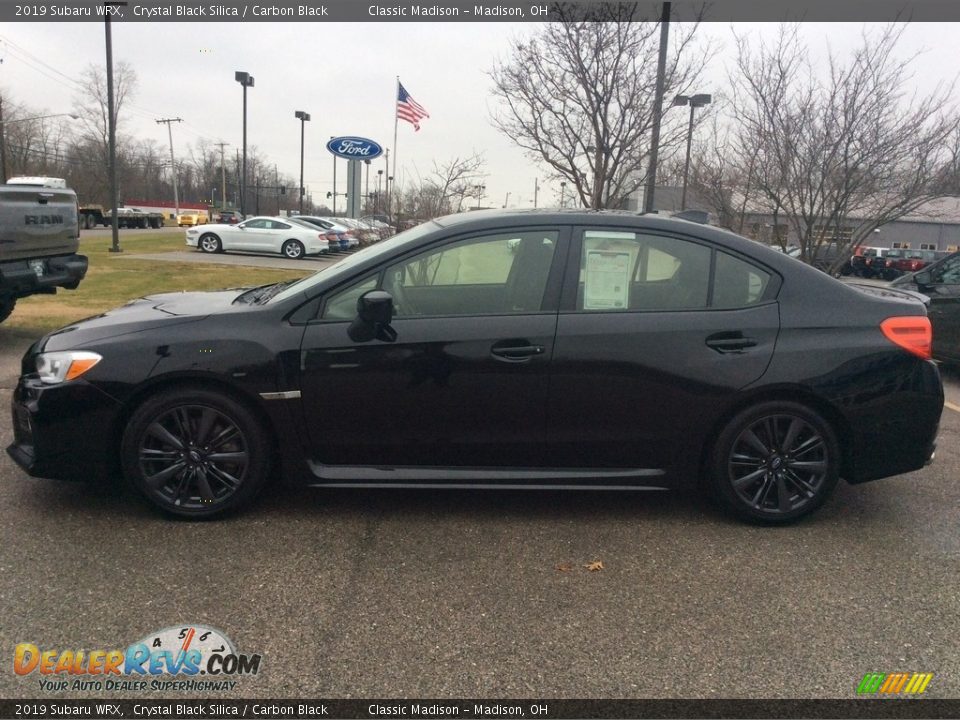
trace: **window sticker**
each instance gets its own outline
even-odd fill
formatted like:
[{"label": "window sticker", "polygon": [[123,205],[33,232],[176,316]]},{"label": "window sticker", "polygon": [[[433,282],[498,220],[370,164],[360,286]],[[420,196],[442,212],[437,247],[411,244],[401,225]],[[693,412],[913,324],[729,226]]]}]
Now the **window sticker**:
[{"label": "window sticker", "polygon": [[629,302],[629,278],[631,267],[631,253],[603,250],[587,250],[586,255],[586,267],[584,293],[584,310],[615,309],[627,309]]}]

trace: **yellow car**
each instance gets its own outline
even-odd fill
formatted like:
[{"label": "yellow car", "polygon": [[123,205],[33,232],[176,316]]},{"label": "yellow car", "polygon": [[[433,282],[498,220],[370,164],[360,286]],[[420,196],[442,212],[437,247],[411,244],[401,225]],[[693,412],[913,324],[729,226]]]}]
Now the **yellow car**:
[{"label": "yellow car", "polygon": [[209,217],[206,213],[200,212],[186,212],[178,215],[177,218],[178,225],[181,227],[202,225],[209,223]]}]

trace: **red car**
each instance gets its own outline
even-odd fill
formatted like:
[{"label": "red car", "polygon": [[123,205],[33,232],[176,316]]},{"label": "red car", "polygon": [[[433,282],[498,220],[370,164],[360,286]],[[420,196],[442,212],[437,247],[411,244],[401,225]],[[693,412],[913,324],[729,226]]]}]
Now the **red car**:
[{"label": "red car", "polygon": [[905,250],[902,256],[894,259],[889,267],[888,274],[894,275],[886,279],[893,279],[905,273],[915,272],[922,269],[928,265],[947,255],[949,253],[933,250]]}]

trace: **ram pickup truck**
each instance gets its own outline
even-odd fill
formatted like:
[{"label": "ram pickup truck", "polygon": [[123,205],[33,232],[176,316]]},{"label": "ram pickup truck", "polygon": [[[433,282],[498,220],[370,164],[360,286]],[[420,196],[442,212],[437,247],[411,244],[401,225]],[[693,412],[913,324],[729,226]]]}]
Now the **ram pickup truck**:
[{"label": "ram pickup truck", "polygon": [[88,259],[76,253],[79,248],[78,206],[75,191],[62,187],[51,187],[41,184],[2,184],[0,188],[0,323],[9,316],[19,298],[41,293],[54,294],[58,288],[75,289],[87,273]]}]

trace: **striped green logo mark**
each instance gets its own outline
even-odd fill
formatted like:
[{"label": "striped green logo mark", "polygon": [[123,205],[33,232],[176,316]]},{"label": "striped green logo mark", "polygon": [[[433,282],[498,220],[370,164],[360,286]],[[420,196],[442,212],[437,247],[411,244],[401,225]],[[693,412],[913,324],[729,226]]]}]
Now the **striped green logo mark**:
[{"label": "striped green logo mark", "polygon": [[857,688],[857,695],[874,694],[909,694],[918,695],[923,693],[926,689],[933,677],[933,673],[913,673],[902,672],[898,673],[866,673]]}]

